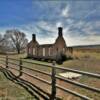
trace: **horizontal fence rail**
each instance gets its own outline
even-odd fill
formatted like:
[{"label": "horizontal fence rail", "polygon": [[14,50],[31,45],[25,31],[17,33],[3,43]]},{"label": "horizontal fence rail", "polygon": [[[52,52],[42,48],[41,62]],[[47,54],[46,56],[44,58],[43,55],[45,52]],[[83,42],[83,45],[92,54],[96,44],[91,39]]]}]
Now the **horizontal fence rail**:
[{"label": "horizontal fence rail", "polygon": [[[56,69],[60,69],[61,70],[73,72],[85,75],[96,78],[99,78],[100,80],[100,74],[97,74],[89,72],[77,70],[74,69],[61,67],[55,66]],[[37,63],[35,62],[23,61],[24,62],[32,64],[41,65],[45,67],[54,67],[52,65],[44,64]]]},{"label": "horizontal fence rail", "polygon": [[21,66],[24,68],[29,70],[38,72],[46,75],[51,76],[51,74],[46,72],[42,71],[39,70],[34,68],[35,69],[31,68],[28,68],[24,66]]},{"label": "horizontal fence rail", "polygon": [[80,94],[74,91],[70,90],[58,85],[56,85],[56,87],[64,91],[74,95],[75,96],[79,97],[84,100],[90,100],[92,99],[88,97]]},{"label": "horizontal fence rail", "polygon": [[[92,77],[95,78],[100,79],[100,74],[93,73],[84,71],[77,70],[69,68],[67,68],[56,66],[54,61],[53,60],[53,64],[45,64],[37,63],[33,61],[33,62],[26,61],[22,59],[18,59],[10,58],[7,56],[5,57],[0,57],[0,63],[4,66],[5,64],[5,68],[8,70],[13,69],[19,72],[19,77],[23,75],[24,74],[35,79],[40,81],[51,86],[51,93],[50,100],[55,100],[56,96],[56,92],[58,88],[59,89],[66,92],[71,94],[82,99],[86,100],[90,100],[93,98],[88,97],[77,92],[66,88],[63,86],[61,86],[55,81],[60,80],[65,82],[79,87],[82,88],[98,93],[100,93],[100,89],[98,88],[92,87],[94,86],[89,86],[85,84],[80,83],[76,81],[65,78],[60,76],[56,74],[56,70],[59,69],[57,70],[62,70],[76,73],[88,76],[88,77]],[[27,63],[37,65],[39,65],[47,68],[47,67],[51,69],[51,72],[47,72],[34,68],[30,68],[27,66],[23,65],[23,63]],[[47,81],[47,80],[42,78],[38,76],[36,76],[25,71],[24,69],[35,72],[40,73],[44,75],[46,75],[51,78],[51,81]],[[18,61],[17,62],[17,63],[14,62]],[[14,66],[11,66],[12,64]],[[11,65],[9,65],[10,63]]]}]

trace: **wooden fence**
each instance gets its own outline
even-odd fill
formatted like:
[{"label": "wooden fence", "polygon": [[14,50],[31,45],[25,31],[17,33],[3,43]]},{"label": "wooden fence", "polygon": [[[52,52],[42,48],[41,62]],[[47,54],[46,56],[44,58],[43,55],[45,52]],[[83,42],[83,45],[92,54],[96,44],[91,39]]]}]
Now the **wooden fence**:
[{"label": "wooden fence", "polygon": [[[57,89],[59,89],[67,93],[71,93],[70,94],[80,98],[80,99],[89,100],[94,99],[89,97],[88,97],[85,95],[79,93],[75,91],[65,88],[65,87],[58,84],[57,84],[56,80],[58,79],[60,80],[68,83],[79,87],[82,88],[92,91],[95,93],[96,91],[96,93],[100,93],[100,88],[96,88],[91,86],[89,86],[85,84],[80,83],[74,80],[71,80],[67,78],[64,78],[56,74],[56,72],[59,68],[59,70],[69,71],[67,72],[72,72],[88,76],[88,77],[92,77],[95,78],[100,79],[100,74],[93,73],[77,70],[75,70],[70,68],[60,67],[56,66],[55,61],[53,61],[52,65],[44,64],[37,63],[33,61],[34,62],[31,62],[20,59],[9,58],[8,56],[4,57],[1,57],[0,60],[0,64],[3,66],[5,66],[5,69],[8,70],[10,69],[8,68],[13,69],[19,71],[19,73],[18,77],[20,77],[24,74],[25,74],[44,83],[50,85],[51,87],[50,97],[49,100],[57,100],[56,97],[57,99],[56,95]],[[42,71],[38,69],[32,68],[27,67],[29,66],[24,66],[23,63],[28,63],[42,66],[47,68],[47,67],[51,69],[51,72],[50,73],[45,71]],[[51,77],[51,81],[49,81],[39,77],[40,76],[36,76],[24,71],[23,69],[26,69],[40,73],[48,76]],[[9,64],[13,64],[11,65],[16,66],[14,65],[18,66],[18,68],[10,66]],[[17,63],[16,65],[15,61],[18,61],[19,63],[19,64]],[[13,60],[13,62],[9,61],[12,60]]]}]

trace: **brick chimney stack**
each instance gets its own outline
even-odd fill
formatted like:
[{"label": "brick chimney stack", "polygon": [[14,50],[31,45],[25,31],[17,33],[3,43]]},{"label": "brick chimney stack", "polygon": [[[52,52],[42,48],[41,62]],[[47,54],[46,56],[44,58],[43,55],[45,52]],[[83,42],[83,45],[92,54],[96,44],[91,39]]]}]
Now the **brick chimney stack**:
[{"label": "brick chimney stack", "polygon": [[32,34],[32,41],[36,41],[36,35],[34,34]]},{"label": "brick chimney stack", "polygon": [[62,27],[58,27],[58,36],[62,37],[63,33],[62,34],[63,28]]}]

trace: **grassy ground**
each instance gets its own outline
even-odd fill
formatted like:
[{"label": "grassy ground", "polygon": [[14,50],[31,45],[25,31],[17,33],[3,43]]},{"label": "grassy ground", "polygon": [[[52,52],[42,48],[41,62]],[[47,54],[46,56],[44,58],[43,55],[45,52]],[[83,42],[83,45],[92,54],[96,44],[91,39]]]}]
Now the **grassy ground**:
[{"label": "grassy ground", "polygon": [[83,70],[97,73],[100,73],[100,53],[92,52],[93,53],[87,52],[83,53],[85,52],[74,52],[73,55],[75,59],[64,62],[63,65],[60,66],[62,66],[76,69],[81,70],[82,70],[85,71]]},{"label": "grassy ground", "polygon": [[22,86],[17,85],[14,83],[6,79],[6,78],[3,73],[0,72],[0,100],[36,100],[26,91],[24,91],[26,90],[21,87]]},{"label": "grassy ground", "polygon": [[[87,52],[75,52],[73,53],[74,59],[72,60],[66,61],[61,65],[60,66],[71,68],[79,70],[91,72],[95,73],[99,73],[100,75],[100,53],[92,52],[93,53]],[[99,88],[100,88],[100,80],[94,78],[90,78],[86,76],[83,76],[81,77],[77,80],[78,82],[88,84],[89,86],[93,86]],[[100,94],[94,93],[90,91],[86,91],[85,89],[77,88],[79,87],[74,87],[71,89],[78,91],[78,92],[94,98],[96,99],[94,100],[99,100],[100,98]],[[37,68],[44,71],[49,71],[50,73],[50,68],[49,70],[47,66],[47,68],[45,67],[40,66],[26,63],[23,64],[26,66],[31,68],[35,67],[33,68]],[[25,58],[26,56],[26,54],[23,55],[23,54],[19,55],[9,55],[9,57],[14,58],[18,58],[16,59],[21,58]],[[50,63],[44,62],[31,60],[29,59],[23,59],[23,60],[31,62],[33,62],[33,61],[37,63],[48,64],[52,64]]]},{"label": "grassy ground", "polygon": [[[74,69],[79,70],[90,72],[96,73],[100,74],[100,53],[92,52],[93,53],[87,52],[74,52],[74,54],[73,54],[75,58],[74,60],[70,60],[63,63],[64,64],[60,66],[62,66]],[[78,81],[78,82],[89,85],[90,86],[97,87],[95,88],[100,88],[100,79],[98,79],[86,76],[83,76],[79,78]],[[94,93],[90,91],[86,91],[85,89],[74,87],[74,89],[80,93],[84,94],[91,97],[95,98],[95,100],[99,100],[100,98],[100,94]]]}]

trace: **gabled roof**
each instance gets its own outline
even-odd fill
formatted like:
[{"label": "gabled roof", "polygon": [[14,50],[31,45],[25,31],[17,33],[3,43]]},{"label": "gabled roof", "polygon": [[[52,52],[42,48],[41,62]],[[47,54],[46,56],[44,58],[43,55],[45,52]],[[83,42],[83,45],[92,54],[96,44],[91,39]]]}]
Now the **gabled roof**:
[{"label": "gabled roof", "polygon": [[32,39],[28,44],[27,46],[30,47],[34,45],[38,45],[40,44],[36,41],[32,41]]}]

